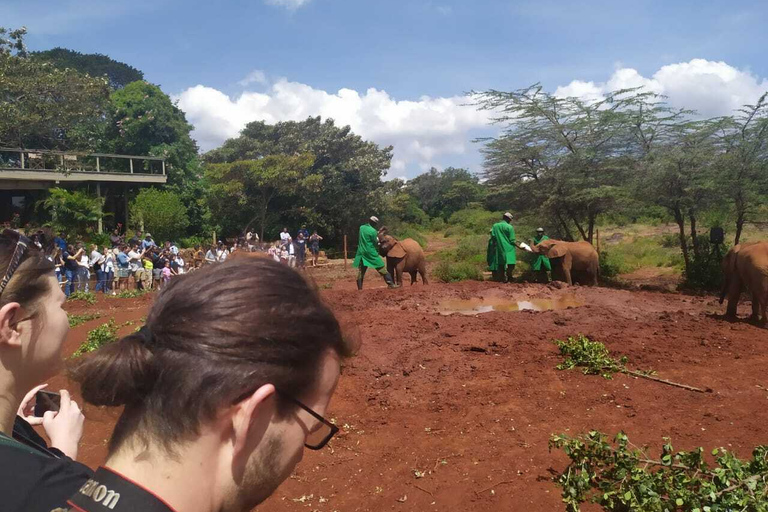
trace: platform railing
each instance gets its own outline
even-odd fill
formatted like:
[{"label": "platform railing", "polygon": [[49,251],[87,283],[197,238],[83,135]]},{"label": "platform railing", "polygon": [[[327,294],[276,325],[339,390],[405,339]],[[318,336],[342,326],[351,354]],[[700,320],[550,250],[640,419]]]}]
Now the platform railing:
[{"label": "platform railing", "polygon": [[70,172],[116,173],[161,175],[165,176],[166,172],[165,159],[161,157],[99,153],[66,152],[50,150],[11,148],[0,147],[0,169],[15,170],[46,171],[69,173]]}]

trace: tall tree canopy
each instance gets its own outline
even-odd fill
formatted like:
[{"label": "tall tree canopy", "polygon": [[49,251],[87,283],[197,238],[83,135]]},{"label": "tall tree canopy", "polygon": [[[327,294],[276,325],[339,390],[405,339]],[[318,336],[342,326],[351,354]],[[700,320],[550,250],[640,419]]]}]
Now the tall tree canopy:
[{"label": "tall tree canopy", "polygon": [[418,176],[407,182],[405,189],[415,200],[419,207],[432,217],[440,217],[447,219],[450,215],[459,210],[467,207],[470,203],[483,201],[485,197],[485,189],[479,183],[478,177],[473,175],[468,169],[448,167],[441,171],[433,167],[428,172]]},{"label": "tall tree canopy", "polygon": [[18,147],[58,149],[95,149],[100,143],[100,131],[108,101],[109,89],[105,79],[86,76],[73,69],[59,69],[49,63],[29,58],[23,43],[24,29],[9,32],[0,27],[0,145]]},{"label": "tall tree canopy", "polygon": [[[365,140],[351,132],[350,126],[337,127],[331,118],[322,121],[320,117],[312,117],[300,122],[289,121],[270,125],[260,121],[249,123],[242,131],[240,136],[226,141],[223,146],[206,154],[205,159],[211,163],[230,163],[243,160],[257,160],[272,155],[312,155],[314,161],[302,177],[303,185],[292,194],[281,194],[274,198],[275,210],[281,212],[280,223],[308,223],[325,233],[330,241],[339,240],[343,233],[352,233],[360,221],[377,212],[381,205],[381,198],[377,191],[382,185],[381,179],[389,167],[392,155],[392,147],[379,148],[376,144]],[[271,225],[267,235],[275,235],[281,225]]]},{"label": "tall tree canopy", "polygon": [[106,55],[98,54],[85,54],[72,50],[58,47],[49,50],[29,53],[32,59],[42,62],[48,62],[58,69],[63,70],[69,68],[76,70],[82,74],[86,74],[92,77],[106,77],[111,89],[120,89],[133,82],[144,80],[143,72],[127,64],[116,61]]}]

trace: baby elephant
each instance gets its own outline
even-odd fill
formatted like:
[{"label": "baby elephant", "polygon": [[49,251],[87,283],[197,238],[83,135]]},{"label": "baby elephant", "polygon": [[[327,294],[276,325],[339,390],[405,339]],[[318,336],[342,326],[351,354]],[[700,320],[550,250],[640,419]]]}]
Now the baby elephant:
[{"label": "baby elephant", "polygon": [[410,273],[412,286],[416,281],[416,275],[418,271],[424,285],[428,284],[426,273],[426,262],[424,253],[419,243],[410,238],[400,241],[380,230],[378,238],[379,240],[379,251],[381,255],[386,257],[387,269],[389,273],[393,276],[397,285],[402,286],[402,278],[404,272]]}]

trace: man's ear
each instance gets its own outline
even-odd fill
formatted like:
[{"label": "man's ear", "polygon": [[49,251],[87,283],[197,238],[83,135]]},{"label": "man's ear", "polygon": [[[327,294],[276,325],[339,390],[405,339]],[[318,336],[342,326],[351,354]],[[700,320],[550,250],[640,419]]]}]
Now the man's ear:
[{"label": "man's ear", "polygon": [[0,308],[0,345],[19,346],[21,345],[21,338],[20,334],[16,329],[16,322],[21,313],[21,307],[19,303],[15,302],[11,302]]},{"label": "man's ear", "polygon": [[276,405],[276,390],[273,384],[267,384],[260,387],[252,394],[235,405],[232,418],[234,439],[233,451],[236,458],[243,452],[253,450],[265,433],[273,417]]}]

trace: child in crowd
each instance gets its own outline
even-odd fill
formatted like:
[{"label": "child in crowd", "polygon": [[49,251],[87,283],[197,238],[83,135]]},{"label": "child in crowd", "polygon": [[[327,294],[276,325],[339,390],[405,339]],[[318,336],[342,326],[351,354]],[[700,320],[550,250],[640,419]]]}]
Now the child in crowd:
[{"label": "child in crowd", "polygon": [[165,265],[162,270],[162,279],[163,287],[167,286],[170,281],[171,277],[173,273],[170,264],[170,262],[166,260]]}]

